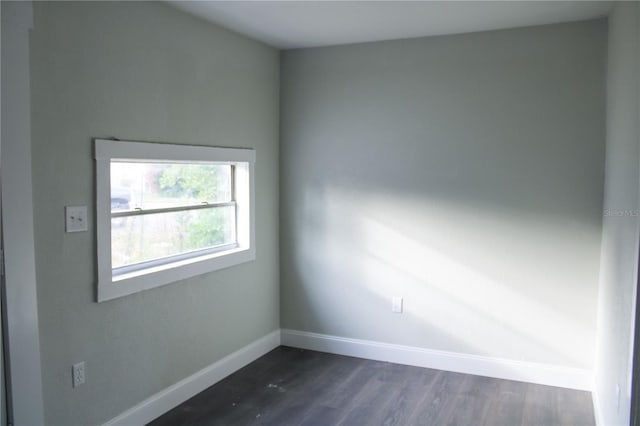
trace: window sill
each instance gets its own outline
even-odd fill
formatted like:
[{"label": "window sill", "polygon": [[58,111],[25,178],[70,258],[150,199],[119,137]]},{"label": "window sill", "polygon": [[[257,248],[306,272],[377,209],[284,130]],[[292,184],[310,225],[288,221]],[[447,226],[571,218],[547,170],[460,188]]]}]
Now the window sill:
[{"label": "window sill", "polygon": [[98,282],[98,302],[101,302],[169,284],[195,276],[222,269],[255,260],[255,249],[243,247],[236,248],[161,265],[134,272],[125,273],[110,277],[106,282]]}]

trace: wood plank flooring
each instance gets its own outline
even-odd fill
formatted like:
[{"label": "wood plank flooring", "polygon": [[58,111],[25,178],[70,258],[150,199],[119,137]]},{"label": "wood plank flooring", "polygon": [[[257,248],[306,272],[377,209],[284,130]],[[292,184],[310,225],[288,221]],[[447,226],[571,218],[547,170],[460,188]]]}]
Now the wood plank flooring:
[{"label": "wood plank flooring", "polygon": [[425,425],[478,426],[483,425],[500,426],[533,425],[542,426],[565,425],[585,426],[594,425],[594,416],[590,393],[565,389],[360,359],[285,347],[279,347],[150,423],[151,426],[249,425],[360,426],[378,425],[391,426]]}]

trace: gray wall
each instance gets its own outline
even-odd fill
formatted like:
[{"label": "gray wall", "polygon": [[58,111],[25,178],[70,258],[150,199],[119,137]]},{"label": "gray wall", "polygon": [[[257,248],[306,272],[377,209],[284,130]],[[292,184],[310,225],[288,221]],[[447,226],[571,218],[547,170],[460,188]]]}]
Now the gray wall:
[{"label": "gray wall", "polygon": [[[279,58],[278,51],[187,15],[161,3],[149,2],[37,2],[31,43],[33,159],[37,276],[46,423],[52,425],[86,425],[104,422],[146,398],[279,327],[278,214],[278,124]],[[95,182],[92,138],[113,136],[124,139],[256,148],[256,205],[257,259],[252,262],[108,302],[96,304],[95,226],[85,233],[64,234],[64,205],[87,204],[94,219]],[[75,390],[71,386],[71,364],[85,360],[88,382]]]},{"label": "gray wall", "polygon": [[[636,2],[616,3],[609,19],[609,32],[607,82],[607,130],[604,205],[605,213],[608,209],[612,215],[605,215],[603,223],[596,365],[596,391],[603,425],[628,425],[630,412],[631,359],[635,298],[637,282],[639,220],[637,216],[640,207],[638,195],[640,178],[639,172],[640,150],[640,64],[640,5]],[[619,408],[616,393],[617,384],[620,388]],[[634,212],[635,216],[627,215]]]},{"label": "gray wall", "polygon": [[[286,328],[442,350],[591,369],[594,361],[605,138],[604,66],[607,28],[605,19],[583,22],[470,34],[289,51],[283,53],[281,84],[281,324]],[[404,296],[405,314],[391,314],[391,296]]]}]

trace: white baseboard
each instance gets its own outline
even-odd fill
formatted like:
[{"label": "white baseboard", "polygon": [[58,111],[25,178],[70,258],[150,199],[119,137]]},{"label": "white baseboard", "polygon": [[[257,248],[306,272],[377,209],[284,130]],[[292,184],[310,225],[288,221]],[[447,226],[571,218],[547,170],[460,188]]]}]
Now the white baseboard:
[{"label": "white baseboard", "polygon": [[344,355],[421,367],[526,382],[588,391],[592,391],[592,372],[588,370],[559,366],[443,351],[334,336],[286,329],[281,329],[281,345]]},{"label": "white baseboard", "polygon": [[605,425],[605,424],[601,416],[602,416],[601,411],[598,393],[594,385],[594,388],[592,392],[592,396],[594,411],[595,422],[595,426],[601,426]]},{"label": "white baseboard", "polygon": [[144,425],[199,393],[268,352],[280,346],[280,330],[276,330],[188,377],[161,391],[107,422],[103,426],[130,425]]},{"label": "white baseboard", "polygon": [[[107,422],[103,426],[144,425],[199,393],[268,352],[282,345],[349,356],[415,366],[547,385],[588,391],[592,391],[592,373],[588,370],[511,360],[392,344],[286,329],[273,332],[261,338],[152,396]],[[593,397],[596,425],[602,425],[597,395],[593,391]]]}]

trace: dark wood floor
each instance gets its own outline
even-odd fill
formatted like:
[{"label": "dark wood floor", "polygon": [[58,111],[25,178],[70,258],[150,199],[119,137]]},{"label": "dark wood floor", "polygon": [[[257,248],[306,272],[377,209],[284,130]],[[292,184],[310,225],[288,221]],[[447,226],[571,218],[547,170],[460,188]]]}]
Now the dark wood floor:
[{"label": "dark wood floor", "polygon": [[151,426],[178,425],[309,425],[327,426],[338,425],[490,425],[494,426],[539,425],[595,425],[590,393],[565,389],[360,359],[285,347],[281,346],[152,422]]}]

